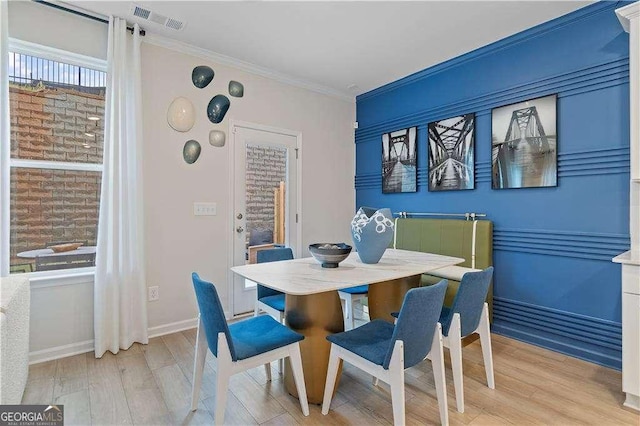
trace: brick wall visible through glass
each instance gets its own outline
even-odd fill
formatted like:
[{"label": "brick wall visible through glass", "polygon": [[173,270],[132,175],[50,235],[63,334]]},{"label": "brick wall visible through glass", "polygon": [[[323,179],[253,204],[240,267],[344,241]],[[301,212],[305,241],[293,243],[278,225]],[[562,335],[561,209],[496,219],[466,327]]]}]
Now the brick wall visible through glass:
[{"label": "brick wall visible through glass", "polygon": [[[11,167],[10,262],[12,272],[27,272],[35,270],[33,258],[18,257],[18,253],[31,250],[42,249],[56,242],[81,242],[92,247],[96,243],[101,177],[101,172],[57,170]],[[104,88],[73,87],[39,83],[20,85],[11,83],[10,88],[11,145],[11,159],[101,164],[103,155],[104,123]]]},{"label": "brick wall visible through glass", "polygon": [[50,170],[18,168],[11,171],[10,265],[34,264],[34,259],[17,257],[18,252],[44,248],[55,242],[82,242],[90,246],[96,245],[101,177],[101,172]]},{"label": "brick wall visible through glass", "polygon": [[274,189],[278,187],[281,181],[286,181],[286,156],[287,152],[285,148],[255,145],[247,145],[246,150],[246,217],[247,229],[246,238],[249,243],[250,233],[254,230],[270,230],[273,234],[274,226]]},{"label": "brick wall visible through glass", "polygon": [[[41,85],[37,86],[18,86],[11,84],[10,89],[11,144],[11,158],[86,163],[102,163],[103,147],[104,103],[104,89],[86,89],[96,93],[87,93],[71,88],[58,88]],[[100,118],[92,121],[91,118]]]}]

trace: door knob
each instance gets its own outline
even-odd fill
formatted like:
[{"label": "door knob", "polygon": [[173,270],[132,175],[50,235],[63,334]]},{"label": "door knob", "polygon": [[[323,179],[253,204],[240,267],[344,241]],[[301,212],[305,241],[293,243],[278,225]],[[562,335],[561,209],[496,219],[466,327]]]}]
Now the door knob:
[{"label": "door knob", "polygon": [[236,229],[237,234],[238,233],[240,233],[244,232],[244,228],[242,226],[238,226]]}]

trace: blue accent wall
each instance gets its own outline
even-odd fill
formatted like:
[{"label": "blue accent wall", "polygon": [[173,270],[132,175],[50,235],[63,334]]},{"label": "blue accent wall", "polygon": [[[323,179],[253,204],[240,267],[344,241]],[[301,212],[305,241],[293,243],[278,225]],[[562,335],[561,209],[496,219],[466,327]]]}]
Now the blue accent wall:
[{"label": "blue accent wall", "polygon": [[[509,336],[611,367],[621,369],[621,266],[611,263],[611,258],[629,249],[629,85],[628,34],[624,32],[613,10],[624,3],[600,2],[366,93],[357,98],[356,165],[356,206],[390,207],[392,211],[461,213],[468,212],[486,213],[494,223],[494,331]],[[557,93],[558,151],[558,187],[497,190],[491,190],[491,109],[496,107]],[[429,122],[471,112],[476,112],[476,189],[470,191],[427,192],[427,126]],[[381,134],[418,125],[418,192],[403,194],[382,194],[381,161]]]}]

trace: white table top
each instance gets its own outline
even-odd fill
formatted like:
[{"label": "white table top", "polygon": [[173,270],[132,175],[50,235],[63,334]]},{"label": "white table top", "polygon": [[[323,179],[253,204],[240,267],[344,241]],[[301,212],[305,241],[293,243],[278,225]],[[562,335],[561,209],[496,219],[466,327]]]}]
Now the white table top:
[{"label": "white table top", "polygon": [[236,266],[231,268],[232,272],[268,287],[291,295],[306,295],[347,288],[355,286],[392,280],[421,274],[439,268],[460,263],[465,259],[433,254],[394,249],[387,249],[379,263],[375,264],[363,264],[356,253],[352,252],[347,259],[340,263],[338,268],[324,268],[312,257],[293,260]]},{"label": "white table top", "polygon": [[72,255],[70,256],[85,254],[91,254],[96,253],[96,246],[82,246],[78,248],[78,249],[56,253],[52,249],[48,248],[31,250],[18,253],[17,254],[18,257],[29,258],[34,258],[40,256],[59,256]]}]

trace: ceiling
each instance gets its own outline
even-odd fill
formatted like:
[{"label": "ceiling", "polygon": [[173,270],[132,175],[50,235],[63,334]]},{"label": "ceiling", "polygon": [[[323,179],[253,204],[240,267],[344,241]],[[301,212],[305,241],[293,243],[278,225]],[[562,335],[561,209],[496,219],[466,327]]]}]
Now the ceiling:
[{"label": "ceiling", "polygon": [[[592,2],[588,1],[470,1],[431,1],[285,2],[147,1],[73,1],[68,3],[99,14],[125,17],[131,22],[140,22],[147,33],[168,38],[240,60],[328,91],[341,94],[350,98],[531,27],[578,9]],[[134,3],[157,13],[184,21],[187,25],[180,32],[132,16],[129,9]]]}]

